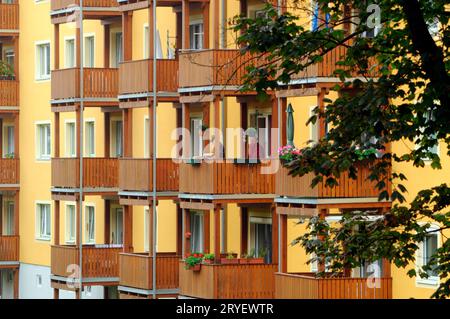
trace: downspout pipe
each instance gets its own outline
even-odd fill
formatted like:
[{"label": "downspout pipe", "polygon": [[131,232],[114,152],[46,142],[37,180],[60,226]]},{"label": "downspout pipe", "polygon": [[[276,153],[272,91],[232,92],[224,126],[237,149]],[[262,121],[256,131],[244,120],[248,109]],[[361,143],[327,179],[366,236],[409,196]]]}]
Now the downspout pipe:
[{"label": "downspout pipe", "polygon": [[156,85],[157,81],[157,58],[156,54],[157,48],[156,42],[157,26],[156,20],[157,16],[156,11],[157,7],[156,2],[158,1],[154,0],[152,1],[153,11],[153,49],[153,80],[152,78],[153,84],[152,86],[153,90],[153,110],[152,114],[153,118],[152,136],[153,142],[152,167],[153,172],[152,177],[152,184],[153,188],[152,195],[152,243],[153,247],[152,248],[152,283],[153,299],[156,299],[156,257],[157,259],[156,244],[157,239],[156,236],[156,230],[157,212],[156,208],[157,192],[156,184],[157,178],[157,167],[156,163],[157,159],[157,132],[156,128],[157,114],[157,89]]},{"label": "downspout pipe", "polygon": [[83,159],[84,147],[83,143],[84,139],[83,137],[84,107],[84,57],[83,53],[84,49],[84,38],[83,15],[83,0],[80,0],[79,10],[80,14],[80,44],[79,46],[80,54],[80,113],[79,134],[80,138],[79,143],[80,143],[79,166],[79,203],[78,207],[79,211],[79,256],[79,293],[80,299],[82,299],[83,283],[83,266],[82,268],[83,262],[83,216],[83,184],[84,180],[83,169]]}]

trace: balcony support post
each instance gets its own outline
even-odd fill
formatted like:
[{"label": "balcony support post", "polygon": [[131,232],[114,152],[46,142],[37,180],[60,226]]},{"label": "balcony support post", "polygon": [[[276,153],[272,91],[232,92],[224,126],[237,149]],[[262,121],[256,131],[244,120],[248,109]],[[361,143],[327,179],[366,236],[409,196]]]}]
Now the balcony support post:
[{"label": "balcony support post", "polygon": [[182,31],[183,45],[182,49],[189,49],[190,47],[190,7],[189,0],[183,0],[182,5],[182,21],[183,27]]},{"label": "balcony support post", "polygon": [[[202,108],[202,123],[206,128],[210,129],[210,107],[211,107],[209,102],[205,103],[203,103]],[[202,141],[202,152],[208,144],[208,140],[204,139]],[[211,133],[213,131],[209,131],[209,134],[211,135]],[[191,132],[191,134],[195,134],[195,132]],[[212,137],[210,136],[209,135],[209,139]],[[201,133],[204,134],[204,132]]]},{"label": "balcony support post", "polygon": [[203,41],[203,48],[208,50],[209,46],[210,34],[210,3],[209,1],[202,4],[203,25],[204,32]]},{"label": "balcony support post", "polygon": [[76,113],[76,157],[79,158],[82,156],[81,151],[81,133],[80,129],[82,124],[81,121],[81,107],[78,103]]},{"label": "balcony support post", "polygon": [[211,248],[211,244],[210,227],[210,211],[205,211],[204,214],[204,230],[203,228],[204,236],[204,252],[209,253]]},{"label": "balcony support post", "polygon": [[53,299],[55,300],[59,299],[59,289],[55,288],[53,288]]},{"label": "balcony support post", "polygon": [[110,227],[111,227],[110,223],[111,217],[110,204],[110,200],[106,199],[105,200],[105,223],[104,240],[105,244],[109,244],[111,243],[110,236]]},{"label": "balcony support post", "polygon": [[131,11],[127,11],[122,14],[123,36],[123,59],[124,61],[128,61],[132,60],[132,26],[133,12]]},{"label": "balcony support post", "polygon": [[184,255],[190,253],[190,236],[187,236],[187,234],[191,232],[190,217],[190,211],[187,209],[183,209],[184,228],[183,233],[183,239],[184,245],[183,243],[184,251]]},{"label": "balcony support post", "polygon": [[[80,235],[82,233],[80,232],[82,225],[81,227],[80,220],[80,205],[82,205],[82,199],[80,196],[76,202],[76,237],[76,242],[75,244],[78,248],[82,240],[82,239]],[[79,254],[83,253],[82,252],[79,248]]]},{"label": "balcony support post", "polygon": [[129,205],[125,205],[124,207],[123,220],[124,229],[123,240],[123,252],[125,253],[129,253],[133,252],[133,235],[132,231],[133,219],[133,206]]},{"label": "balcony support post", "polygon": [[280,228],[281,235],[280,238],[280,248],[281,246],[280,253],[280,264],[278,270],[283,273],[287,273],[287,247],[288,243],[287,242],[288,238],[287,233],[287,226],[288,216],[284,214],[280,215],[279,214]]},{"label": "balcony support post", "polygon": [[240,209],[241,229],[241,248],[240,246],[241,252],[240,250],[241,255],[247,254],[248,250],[248,208],[241,205]]},{"label": "balcony support post", "polygon": [[220,0],[214,0],[214,7],[213,5],[214,13],[214,25],[213,29],[214,35],[214,39],[213,48],[215,49],[219,49],[220,47]]},{"label": "balcony support post", "polygon": [[[0,141],[3,141],[3,120],[4,119],[0,118]],[[4,155],[3,154],[3,142],[1,142],[0,145],[0,156]]]},{"label": "balcony support post", "polygon": [[19,149],[20,145],[19,140],[19,127],[20,123],[19,118],[20,117],[19,112],[16,112],[14,115],[14,158],[18,159],[19,157]]},{"label": "balcony support post", "polygon": [[54,24],[54,69],[56,70],[60,69],[60,28],[59,24]]},{"label": "balcony support post", "polygon": [[123,139],[124,147],[124,157],[132,157],[132,110],[133,109],[129,108],[123,110],[124,135]]},{"label": "balcony support post", "polygon": [[276,210],[276,206],[277,205],[273,204],[271,205],[272,225],[272,264],[278,264],[279,260],[278,261],[279,252],[279,248],[280,248],[278,244],[279,242],[278,216]]},{"label": "balcony support post", "polygon": [[[4,235],[3,234],[3,196],[4,195],[0,194],[0,236]],[[0,291],[1,293],[1,288]]]},{"label": "balcony support post", "polygon": [[19,202],[20,195],[20,191],[18,190],[15,191],[14,200],[14,234],[15,236],[19,236],[20,235],[19,230],[19,216],[20,218],[19,210],[20,212],[19,208],[20,200]]},{"label": "balcony support post", "polygon": [[148,208],[149,217],[148,220],[148,228],[149,232],[148,237],[148,247],[149,247],[148,251],[149,257],[153,257],[153,251],[154,247],[153,238],[153,232],[154,228],[153,221],[153,208],[151,203]]},{"label": "balcony support post", "polygon": [[104,33],[104,68],[109,68],[110,66],[110,25],[105,23],[103,31]]},{"label": "balcony support post", "polygon": [[187,133],[190,129],[190,112],[189,105],[184,103],[182,105],[182,121],[183,127],[182,135],[183,133],[182,140],[182,157],[183,159],[187,159],[191,157],[190,141],[190,137]]},{"label": "balcony support post", "polygon": [[54,154],[55,158],[59,158],[60,156],[60,116],[59,112],[54,112],[54,125],[55,129],[54,137],[55,135],[54,146],[55,149]]},{"label": "balcony support post", "polygon": [[286,130],[287,122],[287,116],[286,112],[287,106],[287,98],[279,98],[280,103],[280,107],[281,109],[279,113],[281,118],[280,121],[280,129],[281,141],[281,145],[283,146],[287,144],[287,134]]},{"label": "balcony support post", "polygon": [[[75,41],[75,45],[77,49],[75,54],[76,56],[76,67],[79,68],[81,67],[81,55],[80,51],[81,45],[81,32],[80,28],[77,27],[76,30]],[[81,23],[83,23],[83,20],[81,20]]]},{"label": "balcony support post", "polygon": [[14,289],[14,299],[19,299],[19,270],[18,268],[13,270],[14,284],[13,291]]},{"label": "balcony support post", "polygon": [[13,40],[14,50],[14,68],[15,80],[18,81],[19,81],[19,65],[20,61],[19,52],[19,36],[14,36]]},{"label": "balcony support post", "polygon": [[[245,101],[244,103],[240,103],[240,111],[241,127],[244,132],[245,133],[248,127],[248,105]],[[248,153],[247,146],[248,145],[247,138],[246,138],[244,142],[244,149],[240,151],[242,152],[241,157],[244,159],[248,157]]]},{"label": "balcony support post", "polygon": [[[271,140],[269,142],[271,148],[269,151],[269,157],[277,157],[277,152],[279,145],[278,145],[280,141],[279,139],[280,133],[279,124],[278,117],[279,119],[278,104],[278,99],[274,96],[272,96],[272,115],[271,126],[273,126],[269,129],[276,129],[277,131],[277,135],[275,140],[272,133],[269,135]],[[278,225],[278,222],[274,224]],[[275,215],[276,213],[276,208],[275,210]]]},{"label": "balcony support post", "polygon": [[[320,256],[321,259],[320,260],[318,263],[318,272],[324,272],[325,270],[325,268],[326,264],[324,259],[323,261],[323,256]],[[320,209],[319,212],[319,217],[322,221],[323,220],[326,218],[328,211],[327,209]],[[318,236],[318,240],[322,241],[324,239],[323,236]]]},{"label": "balcony support post", "polygon": [[60,245],[60,202],[59,200],[55,200],[54,203],[54,229],[53,233],[54,239],[54,244],[55,246]]},{"label": "balcony support post", "polygon": [[183,216],[182,218],[183,211],[180,207],[179,203],[176,204],[177,214],[177,241],[176,252],[178,256],[182,255],[183,248],[183,230],[182,232],[183,224],[182,226],[183,220]]},{"label": "balcony support post", "polygon": [[220,262],[220,255],[221,251],[220,250],[220,227],[221,229],[220,223],[220,219],[221,205],[217,203],[214,207],[214,248],[215,262],[218,263]]},{"label": "balcony support post", "polygon": [[110,150],[110,113],[108,112],[104,112],[104,154],[105,158],[110,158],[111,155]]},{"label": "balcony support post", "polygon": [[[321,88],[318,94],[318,106],[321,112],[325,111],[325,106],[324,99],[326,94],[326,90],[325,88]],[[326,122],[324,118],[322,117],[320,118],[319,119],[318,125],[319,133],[319,139],[325,137],[326,133]]]}]

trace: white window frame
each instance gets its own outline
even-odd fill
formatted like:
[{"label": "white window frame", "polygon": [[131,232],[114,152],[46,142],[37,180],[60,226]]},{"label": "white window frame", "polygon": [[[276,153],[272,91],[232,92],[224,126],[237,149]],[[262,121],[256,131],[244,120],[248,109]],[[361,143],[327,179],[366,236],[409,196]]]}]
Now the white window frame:
[{"label": "white window frame", "polygon": [[[76,225],[77,221],[77,207],[75,202],[66,202],[65,205],[65,243],[68,244],[75,244],[76,240],[78,234],[77,233]],[[70,211],[70,207],[74,208],[73,209],[73,220],[71,220],[69,215]],[[73,237],[70,236],[71,229],[72,227],[73,233]]]},{"label": "white window frame", "polygon": [[[117,69],[122,61],[123,63],[123,32],[119,29],[116,31],[112,31],[110,35],[110,65],[113,67],[117,67]],[[121,34],[122,41],[121,41],[120,45],[121,50],[119,51],[118,46],[117,48],[118,44],[117,40],[118,34]],[[121,56],[117,56],[118,51],[120,55]]]},{"label": "white window frame", "polygon": [[[149,235],[152,233],[149,229],[150,208],[145,206],[144,211],[144,250],[145,252],[149,252]],[[155,245],[156,249],[156,252],[158,252],[158,233],[159,235],[158,228],[158,207],[156,207],[156,223],[155,227],[156,231],[156,241]]]},{"label": "white window frame", "polygon": [[[40,82],[43,81],[49,81],[51,77],[51,42],[48,40],[45,40],[41,41],[36,41],[35,44],[35,80]],[[49,73],[47,74],[41,74],[40,71],[41,67],[40,62],[40,47],[46,45],[50,46],[49,47],[49,51],[48,52],[49,56],[48,61],[49,65],[44,65],[46,66],[46,70],[48,66]],[[47,59],[45,59],[45,63],[47,63]]]},{"label": "white window frame", "polygon": [[15,146],[14,144],[15,140],[14,126],[16,126],[12,123],[4,123],[3,126],[3,141],[1,141],[3,146],[2,148],[3,152],[2,156],[4,157],[10,154],[14,154],[15,153],[15,149],[13,152],[8,152],[8,147],[12,147],[10,146],[8,138],[9,138],[8,134],[8,130],[11,128],[13,128],[13,133],[14,137],[12,146],[13,150]]},{"label": "white window frame", "polygon": [[[65,37],[64,40],[64,54],[65,64],[65,68],[72,68],[76,67],[77,62],[76,59],[76,54],[77,50],[75,37],[71,37]],[[73,41],[73,57],[72,55],[73,60],[71,64],[70,66],[69,63],[68,59],[70,56],[68,50],[68,45],[69,41]]]},{"label": "white window frame", "polygon": [[122,118],[118,117],[110,119],[110,149],[111,157],[116,157],[117,155],[117,147],[116,132],[115,130],[117,126],[117,122],[121,122],[122,124],[122,138],[121,136],[122,144],[122,152],[122,157],[124,153],[124,122]]},{"label": "white window frame", "polygon": [[[416,287],[432,288],[436,288],[440,282],[440,278],[436,276],[431,276],[427,278],[422,278],[418,275],[416,277]],[[424,266],[423,260],[424,242],[419,243],[419,248],[416,253],[416,270],[419,274],[420,267]],[[437,237],[437,248],[440,248],[442,240],[440,232],[438,232],[439,226],[432,224],[426,231],[436,231],[435,234]]]},{"label": "white window frame", "polygon": [[[84,211],[85,231],[85,243],[88,244],[94,245],[96,242],[96,209],[95,204],[91,203],[85,203],[84,207]],[[89,219],[88,212],[89,212],[88,208],[92,208],[93,210],[93,238],[90,238],[89,227]]]},{"label": "white window frame", "polygon": [[[35,239],[39,241],[51,241],[52,233],[52,219],[51,221],[52,215],[52,206],[51,201],[36,201],[35,204]],[[40,205],[48,205],[49,207],[49,214],[50,222],[49,235],[43,234],[41,234],[40,229],[41,220],[40,217],[40,211],[39,209]]]},{"label": "white window frame", "polygon": [[[35,150],[36,158],[39,162],[40,161],[50,162],[51,156],[52,147],[51,140],[51,121],[36,121],[35,124]],[[42,126],[43,125],[48,125],[49,127],[49,132],[50,136],[48,137],[50,141],[50,149],[48,150],[48,154],[41,155],[41,146],[40,141],[41,143],[40,132],[40,126]],[[47,144],[47,140],[45,143]]]},{"label": "white window frame", "polygon": [[[204,43],[205,29],[204,22],[202,19],[198,19],[196,20],[191,20],[189,24],[189,28],[190,50],[203,50],[204,48]],[[196,34],[197,35],[201,35],[201,48],[194,48],[193,46]],[[191,27],[195,27],[198,26],[201,25],[202,27],[202,31],[203,32],[199,33],[194,32],[194,33],[191,38]]]},{"label": "white window frame", "polygon": [[[96,37],[95,33],[88,33],[84,35],[84,67],[89,68],[95,68],[96,58],[95,60],[96,50]],[[92,58],[91,65],[89,65],[87,64],[88,60],[88,49],[87,40],[89,39],[91,38],[93,39],[92,46]]]},{"label": "white window frame", "polygon": [[[320,137],[319,136],[319,119],[316,119],[316,121],[313,125],[312,121],[310,124],[309,122],[309,129],[310,135],[309,139],[311,142],[310,144],[314,145],[315,144],[319,141]],[[311,106],[309,109],[309,117],[308,119],[312,117],[314,114],[314,110],[318,107],[316,106]]]},{"label": "white window frame", "polygon": [[[202,128],[204,123],[202,117],[201,117],[194,116],[190,118],[191,136],[191,141],[190,139],[191,147],[190,145],[191,151],[191,158],[202,158],[203,156],[203,133]],[[196,131],[195,131],[195,122],[200,123],[200,129],[201,135],[196,135],[200,132]],[[196,154],[195,140],[198,144],[198,154]]]},{"label": "white window frame", "polygon": [[[71,119],[68,119],[64,121],[65,142],[65,153],[66,157],[72,158],[76,157],[77,147],[77,130],[76,121]],[[73,154],[71,151],[71,143],[72,143],[70,139],[71,137],[68,130],[69,126],[73,126],[74,130],[73,131]]]},{"label": "white window frame", "polygon": [[199,229],[199,236],[198,241],[199,239],[198,246],[202,248],[196,251],[195,252],[192,248],[194,245],[194,233],[195,233],[193,228],[192,221],[191,224],[191,241],[190,248],[192,253],[203,253],[205,252],[204,241],[204,236],[205,236],[204,232],[205,214],[209,214],[209,211],[205,212],[191,211],[191,221],[194,216],[200,216],[199,218],[201,222],[201,226]]},{"label": "white window frame", "polygon": [[[3,235],[14,235],[15,213],[16,215],[15,206],[15,202],[13,199],[5,198],[3,200],[3,205],[1,214],[3,219],[2,228]],[[12,205],[12,216],[9,216],[10,208]]]},{"label": "white window frame", "polygon": [[[95,119],[91,118],[84,120],[84,126],[85,147],[84,149],[86,158],[87,157],[95,157],[96,155],[96,123]],[[93,133],[92,145],[90,145],[90,136],[88,133],[88,124],[92,124],[93,125],[93,129],[92,133]],[[91,152],[89,152],[89,148],[92,148]]]}]

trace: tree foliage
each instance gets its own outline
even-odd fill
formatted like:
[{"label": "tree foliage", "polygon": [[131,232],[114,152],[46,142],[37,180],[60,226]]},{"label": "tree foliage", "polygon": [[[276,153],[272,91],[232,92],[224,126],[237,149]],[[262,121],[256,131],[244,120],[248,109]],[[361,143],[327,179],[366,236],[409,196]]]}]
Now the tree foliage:
[{"label": "tree foliage", "polygon": [[[371,1],[317,0],[319,11],[317,28],[312,29],[310,21],[305,22],[305,17],[312,17],[315,13],[308,1],[295,0],[287,2],[288,13],[280,13],[276,7],[267,6],[266,13],[255,18],[237,17],[234,22],[234,30],[241,33],[237,42],[246,50],[259,57],[257,65],[249,67],[243,90],[255,89],[261,94],[287,84],[297,74],[320,62],[327,53],[339,47],[345,47],[346,53],[339,61],[334,75],[342,80],[332,88],[340,94],[336,100],[326,100],[327,109],[317,110],[308,122],[326,121],[330,129],[319,142],[302,150],[302,154],[287,164],[292,175],[301,176],[311,172],[316,174],[312,187],[323,180],[330,186],[336,186],[339,175],[347,171],[355,179],[359,161],[358,151],[383,150],[381,158],[372,152],[365,160],[371,168],[369,179],[375,181],[380,193],[380,200],[393,200],[393,208],[382,218],[368,221],[369,211],[345,213],[341,222],[333,226],[319,218],[310,218],[308,232],[293,242],[304,247],[308,253],[315,253],[317,259],[330,261],[334,274],[384,257],[399,267],[408,268],[408,275],[428,277],[427,270],[437,269],[442,283],[433,295],[437,298],[450,296],[450,243],[444,232],[450,225],[450,189],[447,183],[420,191],[411,203],[406,202],[406,173],[397,170],[389,174],[393,163],[407,163],[423,168],[428,161],[433,169],[442,169],[441,157],[431,150],[440,143],[440,156],[450,156],[450,116],[449,8],[446,0],[377,0]],[[431,224],[440,225],[436,231],[441,232],[442,244],[427,265],[417,270],[413,265],[419,244],[429,233]],[[377,30],[372,37],[364,36],[373,31],[374,24]],[[393,143],[405,146],[391,149]],[[389,192],[387,179],[393,186]],[[418,179],[427,177],[413,176]]]}]

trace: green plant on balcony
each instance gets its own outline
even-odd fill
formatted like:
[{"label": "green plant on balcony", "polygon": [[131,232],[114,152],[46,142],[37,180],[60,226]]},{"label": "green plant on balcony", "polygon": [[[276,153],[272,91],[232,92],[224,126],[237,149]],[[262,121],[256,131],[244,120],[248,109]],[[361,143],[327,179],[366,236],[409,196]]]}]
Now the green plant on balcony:
[{"label": "green plant on balcony", "polygon": [[238,259],[236,254],[232,252],[227,253],[227,254],[225,258],[221,258],[221,264],[237,264],[239,263],[239,259]]},{"label": "green plant on balcony", "polygon": [[368,148],[370,149],[355,149],[354,153],[358,161],[363,161],[367,159],[369,159],[375,156],[377,156],[378,152],[377,150],[373,148]]},{"label": "green plant on balcony", "polygon": [[208,253],[204,255],[203,259],[203,263],[208,264],[213,264],[215,259],[215,255],[210,253]]},{"label": "green plant on balcony", "polygon": [[285,145],[287,146],[280,147],[278,150],[279,159],[283,165],[291,162],[301,155],[302,151],[290,145]]},{"label": "green plant on balcony", "polygon": [[201,267],[201,265],[204,255],[201,253],[192,253],[194,254],[189,254],[185,256],[185,269],[190,270],[196,271],[200,271]]},{"label": "green plant on balcony", "polygon": [[10,80],[14,79],[14,71],[12,67],[7,62],[3,61],[0,60],[0,80]]},{"label": "green plant on balcony", "polygon": [[9,159],[14,159],[15,158],[15,154],[13,153],[7,153],[9,154],[5,154],[4,158]]}]

